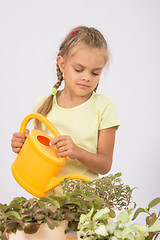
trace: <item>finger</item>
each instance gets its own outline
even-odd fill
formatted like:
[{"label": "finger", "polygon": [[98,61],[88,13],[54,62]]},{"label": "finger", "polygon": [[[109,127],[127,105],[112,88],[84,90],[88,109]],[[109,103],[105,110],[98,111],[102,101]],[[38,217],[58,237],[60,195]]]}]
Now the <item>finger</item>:
[{"label": "finger", "polygon": [[27,128],[25,131],[25,137],[28,137],[29,131]]},{"label": "finger", "polygon": [[23,143],[18,142],[14,142],[11,144],[12,148],[21,148],[23,145]]},{"label": "finger", "polygon": [[11,141],[12,143],[16,142],[23,143],[25,142],[26,138],[12,138]]},{"label": "finger", "polygon": [[62,140],[62,141],[57,142],[56,146],[58,149],[62,147],[67,146],[67,141],[66,140]]},{"label": "finger", "polygon": [[24,136],[26,135],[20,132],[16,132],[13,134],[13,138],[25,138],[23,139],[27,138]]},{"label": "finger", "polygon": [[18,153],[20,152],[21,148],[12,148],[13,152]]},{"label": "finger", "polygon": [[51,146],[56,144],[60,141],[64,140],[64,135],[60,135],[62,136],[59,136],[53,139],[50,143]]},{"label": "finger", "polygon": [[63,146],[63,147],[58,148],[58,152],[61,153],[66,152],[68,150],[67,146]]},{"label": "finger", "polygon": [[69,156],[67,151],[65,151],[61,153],[56,154],[59,156],[57,157],[65,157]]},{"label": "finger", "polygon": [[56,144],[58,142],[56,138],[54,139],[51,141],[50,141],[49,145],[52,146]]}]

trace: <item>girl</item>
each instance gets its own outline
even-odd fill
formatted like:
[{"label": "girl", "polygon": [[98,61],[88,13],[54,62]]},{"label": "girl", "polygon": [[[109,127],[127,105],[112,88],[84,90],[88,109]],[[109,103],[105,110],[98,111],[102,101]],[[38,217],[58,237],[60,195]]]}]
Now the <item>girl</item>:
[{"label": "girl", "polygon": [[[115,132],[119,125],[119,121],[114,103],[111,99],[102,95],[96,93],[102,71],[104,67],[108,62],[108,49],[106,41],[101,33],[97,29],[84,26],[79,26],[72,30],[66,37],[60,46],[57,58],[57,72],[58,82],[53,86],[52,94],[38,99],[34,107],[34,111],[40,113],[48,118],[59,131],[62,135],[53,139],[50,143],[50,145],[56,145],[58,152],[58,156],[63,157],[67,157],[67,162],[60,172],[59,176],[62,176],[66,174],[76,173],[84,175],[92,179],[98,178],[98,174],[107,174],[111,168],[115,137]],[[28,129],[25,134],[19,133],[14,133],[11,142],[12,149],[15,153],[19,152],[28,134]],[[35,119],[35,128],[41,128],[45,131],[48,131],[45,126],[42,127],[39,121]],[[57,91],[60,86],[63,80],[64,82],[64,89]]]}]

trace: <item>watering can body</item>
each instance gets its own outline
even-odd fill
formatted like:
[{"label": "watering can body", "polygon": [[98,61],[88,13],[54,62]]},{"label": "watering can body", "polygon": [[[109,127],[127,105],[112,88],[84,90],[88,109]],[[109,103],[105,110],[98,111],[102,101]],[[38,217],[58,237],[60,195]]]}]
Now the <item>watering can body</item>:
[{"label": "watering can body", "polygon": [[[54,146],[50,146],[49,143],[52,139],[52,138],[42,131],[35,129],[30,131],[26,140],[15,161],[13,162],[12,167],[12,173],[17,182],[27,191],[33,195],[37,197],[41,197],[46,196],[48,191],[59,185],[60,181],[62,181],[66,178],[78,179],[82,179],[86,181],[90,181],[90,179],[81,175],[74,174],[62,176],[63,177],[57,177],[61,169],[64,165],[66,161],[66,158],[62,158],[57,156],[57,148]],[[24,133],[26,128],[27,123],[33,118],[36,118],[45,124],[55,137],[59,136],[60,134],[56,128],[42,115],[37,113],[33,113],[26,116],[23,121],[21,125],[20,132]]]}]

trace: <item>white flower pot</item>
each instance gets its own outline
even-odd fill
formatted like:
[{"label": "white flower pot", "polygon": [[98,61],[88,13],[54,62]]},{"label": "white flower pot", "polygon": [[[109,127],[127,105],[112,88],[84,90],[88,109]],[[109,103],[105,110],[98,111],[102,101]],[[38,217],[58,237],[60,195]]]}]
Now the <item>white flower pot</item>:
[{"label": "white flower pot", "polygon": [[27,234],[23,232],[25,231],[18,231],[14,234],[15,233],[9,234],[9,240],[51,240],[55,239],[60,240],[66,240],[66,236],[65,232],[64,232],[67,226],[68,222],[66,221],[62,221],[60,225],[56,228],[52,230],[50,229],[46,223],[41,225],[37,232],[33,234]]}]

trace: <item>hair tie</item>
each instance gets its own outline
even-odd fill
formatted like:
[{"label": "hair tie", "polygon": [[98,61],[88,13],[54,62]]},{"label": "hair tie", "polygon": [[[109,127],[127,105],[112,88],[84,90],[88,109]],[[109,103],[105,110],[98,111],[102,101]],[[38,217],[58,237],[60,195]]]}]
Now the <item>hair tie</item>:
[{"label": "hair tie", "polygon": [[56,88],[52,88],[52,92],[51,93],[53,96],[57,94],[57,89]]},{"label": "hair tie", "polygon": [[74,35],[79,31],[77,30],[76,30],[71,33],[73,35]]}]

